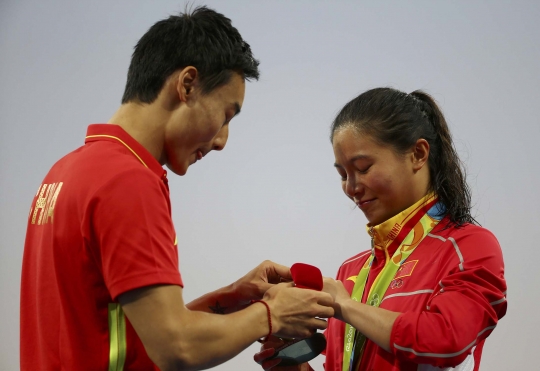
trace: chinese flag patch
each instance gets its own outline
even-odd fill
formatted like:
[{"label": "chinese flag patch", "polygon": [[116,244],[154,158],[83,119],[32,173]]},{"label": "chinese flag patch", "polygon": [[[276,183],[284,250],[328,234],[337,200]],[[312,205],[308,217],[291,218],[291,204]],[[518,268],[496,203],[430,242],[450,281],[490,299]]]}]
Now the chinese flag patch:
[{"label": "chinese flag patch", "polygon": [[418,262],[418,260],[412,260],[414,261],[409,261],[403,264],[398,270],[395,275],[394,279],[396,279],[409,276],[411,275],[415,267]]}]

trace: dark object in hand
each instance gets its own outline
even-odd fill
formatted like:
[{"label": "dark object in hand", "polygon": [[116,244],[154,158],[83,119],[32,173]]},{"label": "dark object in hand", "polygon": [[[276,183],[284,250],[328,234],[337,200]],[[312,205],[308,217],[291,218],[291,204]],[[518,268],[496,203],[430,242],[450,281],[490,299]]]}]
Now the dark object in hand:
[{"label": "dark object in hand", "polygon": [[280,366],[292,366],[301,364],[310,361],[321,353],[326,347],[326,340],[324,335],[320,333],[316,333],[308,338],[293,341],[292,343],[288,343],[276,349],[276,351],[273,356],[269,357],[267,360],[275,358],[281,358]]}]

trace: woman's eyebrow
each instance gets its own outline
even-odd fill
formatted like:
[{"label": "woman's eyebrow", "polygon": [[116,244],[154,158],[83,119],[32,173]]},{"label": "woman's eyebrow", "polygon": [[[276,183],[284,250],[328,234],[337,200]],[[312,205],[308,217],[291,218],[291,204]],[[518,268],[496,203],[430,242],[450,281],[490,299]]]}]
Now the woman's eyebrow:
[{"label": "woman's eyebrow", "polygon": [[[372,159],[372,157],[368,155],[361,154],[357,155],[356,155],[346,161],[350,163],[361,159],[364,160],[368,160]],[[337,167],[343,167],[343,166],[336,163],[334,163],[334,166]]]},{"label": "woman's eyebrow", "polygon": [[366,160],[372,159],[372,157],[368,155],[360,154],[358,155],[351,157],[353,158],[348,159],[348,162],[354,162],[361,159]]}]

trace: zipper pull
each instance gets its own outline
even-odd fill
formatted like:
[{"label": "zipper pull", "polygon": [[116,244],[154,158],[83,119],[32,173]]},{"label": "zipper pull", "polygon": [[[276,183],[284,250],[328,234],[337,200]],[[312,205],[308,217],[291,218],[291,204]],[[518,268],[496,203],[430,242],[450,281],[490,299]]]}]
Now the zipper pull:
[{"label": "zipper pull", "polygon": [[374,256],[374,231],[372,225],[369,230],[369,233],[371,237],[371,255]]}]

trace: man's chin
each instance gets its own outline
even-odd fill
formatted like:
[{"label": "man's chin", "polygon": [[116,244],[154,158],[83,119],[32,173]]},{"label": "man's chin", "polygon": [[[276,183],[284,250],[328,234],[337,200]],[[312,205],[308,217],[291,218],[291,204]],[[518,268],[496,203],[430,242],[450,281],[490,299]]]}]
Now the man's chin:
[{"label": "man's chin", "polygon": [[167,163],[166,165],[169,170],[175,174],[180,176],[184,176],[187,172],[188,169],[190,165],[184,166],[182,166],[178,165],[174,166],[171,164]]}]

